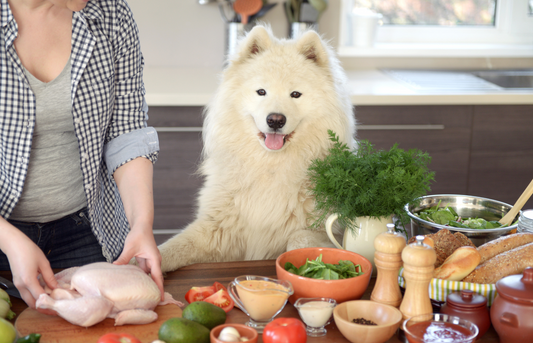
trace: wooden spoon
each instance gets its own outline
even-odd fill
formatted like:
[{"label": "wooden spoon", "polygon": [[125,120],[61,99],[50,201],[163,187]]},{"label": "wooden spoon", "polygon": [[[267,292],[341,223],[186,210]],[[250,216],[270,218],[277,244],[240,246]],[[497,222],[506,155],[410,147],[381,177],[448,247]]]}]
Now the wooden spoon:
[{"label": "wooden spoon", "polygon": [[533,193],[533,179],[521,195],[508,213],[501,219],[498,221],[503,225],[510,225],[518,213],[529,199]]},{"label": "wooden spoon", "polygon": [[241,18],[241,24],[247,24],[248,22],[249,16],[254,14],[258,12],[261,8],[263,4],[263,0],[236,0],[233,5],[235,12],[239,14]]}]

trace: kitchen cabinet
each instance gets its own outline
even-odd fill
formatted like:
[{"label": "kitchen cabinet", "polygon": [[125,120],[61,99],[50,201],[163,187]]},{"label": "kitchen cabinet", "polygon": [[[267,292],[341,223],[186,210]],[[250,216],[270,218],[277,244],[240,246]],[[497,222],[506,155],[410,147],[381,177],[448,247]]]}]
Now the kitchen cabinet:
[{"label": "kitchen cabinet", "polygon": [[363,106],[355,108],[355,116],[359,126],[357,139],[367,139],[379,149],[390,149],[396,142],[403,150],[418,149],[428,153],[432,158],[430,169],[435,172],[435,181],[431,186],[431,193],[446,193],[467,194],[467,181],[469,157],[469,148],[471,137],[472,106]]},{"label": "kitchen cabinet", "polygon": [[[405,105],[401,106],[355,106],[355,116],[358,124],[357,139],[367,139],[379,149],[389,149],[395,142],[404,150],[415,148],[428,152],[432,158],[430,169],[436,172],[435,181],[431,186],[431,194],[446,193],[466,194],[487,197],[513,204],[533,177],[533,105],[448,105]],[[154,167],[154,194],[155,210],[154,229],[167,237],[177,230],[183,228],[194,219],[196,208],[196,195],[202,183],[202,178],[195,174],[200,161],[202,146],[201,132],[202,120],[202,106],[150,106],[148,124],[158,129],[160,144],[160,156]],[[533,202],[531,198],[524,208],[533,208]]]},{"label": "kitchen cabinet", "polygon": [[158,159],[154,166],[154,175],[153,179],[155,215],[154,220],[154,229],[159,243],[171,236],[184,227],[193,220],[196,209],[196,195],[202,183],[202,179],[196,173],[200,159],[202,147],[201,129],[202,123],[202,107],[150,107],[148,125],[156,127],[158,131],[160,150]]},{"label": "kitchen cabinet", "polygon": [[[468,181],[468,191],[473,194],[477,194],[512,204],[516,201],[533,178],[533,106],[523,105],[519,106],[474,106],[473,125]],[[525,204],[524,209],[533,208],[533,198]]]}]

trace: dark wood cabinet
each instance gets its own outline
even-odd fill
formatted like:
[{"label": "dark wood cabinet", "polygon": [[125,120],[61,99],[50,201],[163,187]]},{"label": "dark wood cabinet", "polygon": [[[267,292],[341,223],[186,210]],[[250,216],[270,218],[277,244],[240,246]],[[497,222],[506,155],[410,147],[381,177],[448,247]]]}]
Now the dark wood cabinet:
[{"label": "dark wood cabinet", "polygon": [[[424,106],[359,106],[355,108],[355,116],[358,124],[357,139],[367,139],[379,149],[389,149],[395,142],[404,150],[415,148],[429,153],[432,158],[430,168],[436,173],[435,180],[431,187],[431,194],[445,193],[466,194],[486,197],[513,204],[533,178],[533,105],[477,106],[479,105]],[[157,128],[160,142],[160,154],[154,169],[155,230],[175,230],[183,228],[194,219],[196,207],[196,196],[203,180],[195,173],[201,158],[202,142],[201,135],[202,107],[161,107],[151,106],[148,124]],[[524,208],[533,208],[533,199],[530,199]]]},{"label": "dark wood cabinet", "polygon": [[201,155],[202,147],[201,129],[202,123],[202,107],[150,107],[148,125],[157,127],[160,147],[159,157],[154,167],[154,178],[153,182],[155,215],[154,220],[154,230],[160,231],[156,237],[160,243],[175,233],[172,232],[183,228],[194,219],[196,208],[196,196],[203,180],[196,174]]},{"label": "dark wood cabinet", "polygon": [[446,193],[467,194],[467,183],[470,142],[471,138],[472,106],[362,106],[356,108],[356,116],[359,127],[357,135],[357,139],[367,139],[379,149],[390,149],[396,142],[403,150],[418,149],[428,153],[433,158],[429,168],[435,172],[435,181],[431,186],[431,194]]},{"label": "dark wood cabinet", "polygon": [[[474,111],[470,163],[469,161],[468,191],[472,194],[476,194],[513,204],[518,198],[533,178],[533,106],[521,105],[523,106],[475,106]],[[530,199],[523,209],[533,208],[533,199]]]}]

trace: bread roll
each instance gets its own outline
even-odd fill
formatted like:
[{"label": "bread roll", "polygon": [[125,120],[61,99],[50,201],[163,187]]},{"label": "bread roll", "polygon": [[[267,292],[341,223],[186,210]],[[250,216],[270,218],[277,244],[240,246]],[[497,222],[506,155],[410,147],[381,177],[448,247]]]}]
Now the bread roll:
[{"label": "bread roll", "polygon": [[460,232],[455,232],[454,235],[457,238],[461,244],[461,246],[470,246],[476,248],[475,244],[470,240],[467,236]]},{"label": "bread roll", "polygon": [[526,244],[533,242],[533,233],[516,233],[509,235],[500,237],[500,238],[490,241],[478,247],[478,251],[480,252],[481,256],[481,264],[485,263],[488,260],[499,254]]},{"label": "bread roll", "polygon": [[479,264],[481,257],[476,248],[469,246],[464,246],[457,249],[446,259],[442,265],[434,270],[433,278],[436,278],[454,281],[460,281],[473,271]]},{"label": "bread roll", "polygon": [[510,275],[522,273],[526,267],[533,267],[533,242],[502,253],[495,256],[479,266],[462,281],[485,284],[493,284],[502,278]]}]

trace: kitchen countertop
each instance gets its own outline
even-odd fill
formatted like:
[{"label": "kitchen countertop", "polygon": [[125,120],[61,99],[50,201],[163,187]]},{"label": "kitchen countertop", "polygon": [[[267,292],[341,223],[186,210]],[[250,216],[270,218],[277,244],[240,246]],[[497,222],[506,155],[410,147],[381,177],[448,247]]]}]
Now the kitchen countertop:
[{"label": "kitchen countertop", "polygon": [[[520,105],[533,104],[533,92],[525,92],[507,90],[501,91],[435,91],[427,92],[419,91],[397,80],[380,70],[347,70],[352,102],[356,105],[494,105]],[[212,68],[166,68],[145,66],[144,79],[146,90],[146,99],[149,106],[204,106],[209,102],[219,83],[219,79],[222,69]]]},{"label": "kitchen countertop", "polygon": [[[168,273],[165,278],[165,290],[173,295],[175,299],[186,303],[184,297],[185,293],[193,286],[201,286],[210,285],[217,281],[223,284],[227,284],[236,277],[242,275],[259,275],[276,278],[275,260],[262,260],[260,261],[249,261],[227,262],[196,264],[181,268],[176,271]],[[334,343],[349,343],[342,335],[333,321],[332,323],[327,326],[328,334],[323,337],[308,337],[308,343],[319,343],[323,342]],[[245,323],[247,319],[246,315],[241,311],[234,309],[228,313],[227,323]],[[478,343],[498,343],[499,339],[497,334],[492,325],[489,330],[483,337],[476,341]],[[297,310],[288,302],[278,317],[299,317]],[[13,311],[18,315],[27,307],[23,301],[12,297],[13,303]],[[368,287],[362,299],[369,300],[375,283],[375,278],[372,278]],[[386,342],[389,343],[402,343],[402,341],[395,335]],[[11,280],[11,274],[7,271],[0,271],[0,275]],[[121,331],[127,332],[128,325],[123,327],[116,327]],[[41,342],[46,342],[47,338],[43,335]],[[258,343],[263,343],[262,337],[260,334]]]}]

